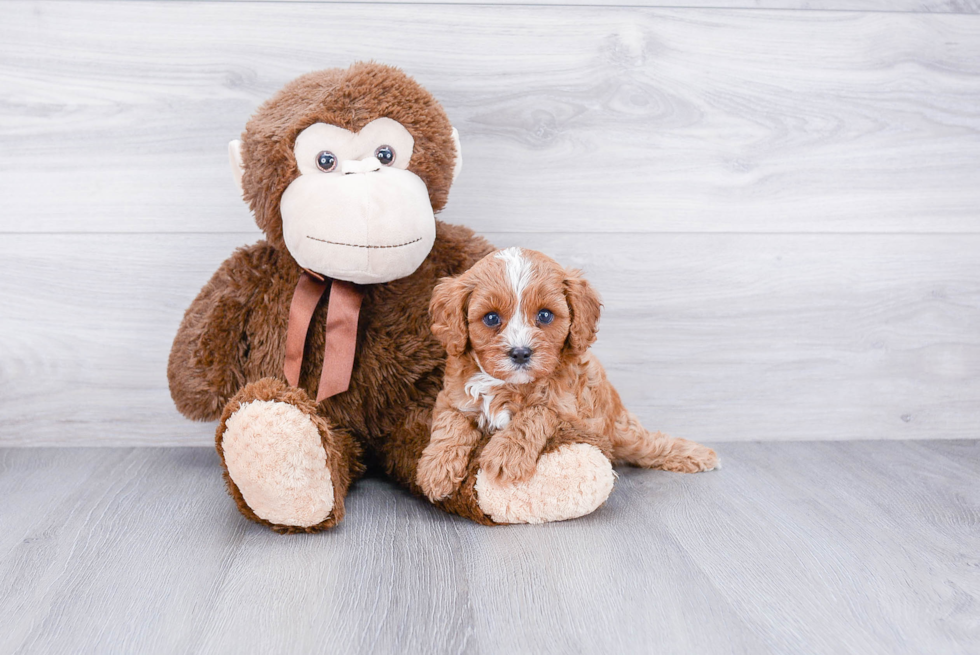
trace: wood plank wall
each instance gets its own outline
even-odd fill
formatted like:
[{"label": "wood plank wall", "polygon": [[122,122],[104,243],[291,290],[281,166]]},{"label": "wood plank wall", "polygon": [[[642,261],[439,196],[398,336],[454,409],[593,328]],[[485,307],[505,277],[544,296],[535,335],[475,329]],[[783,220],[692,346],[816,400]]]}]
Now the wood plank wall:
[{"label": "wood plank wall", "polygon": [[497,244],[539,248],[586,271],[607,305],[597,349],[625,399],[649,425],[700,440],[948,438],[980,436],[980,3],[950,0],[776,0],[640,2],[617,6],[493,3],[63,2],[10,0],[0,10],[0,445],[208,444],[214,427],[182,420],[170,403],[165,376],[166,355],[183,311],[216,266],[237,246],[260,238],[231,181],[225,152],[256,106],[285,82],[306,71],[370,58],[404,67],[439,97],[462,135],[465,168],[442,219],[472,226]]}]

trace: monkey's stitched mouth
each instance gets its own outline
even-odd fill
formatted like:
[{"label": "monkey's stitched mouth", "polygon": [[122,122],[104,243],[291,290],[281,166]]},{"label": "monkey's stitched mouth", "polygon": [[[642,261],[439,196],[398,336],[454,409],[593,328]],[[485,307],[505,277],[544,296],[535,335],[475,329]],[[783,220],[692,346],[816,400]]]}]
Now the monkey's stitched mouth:
[{"label": "monkey's stitched mouth", "polygon": [[389,249],[402,247],[416,243],[422,240],[422,236],[411,241],[399,244],[389,245],[367,245],[338,242],[322,239],[321,239],[307,235],[307,238],[316,241],[332,245],[337,245],[357,248],[370,249]]}]

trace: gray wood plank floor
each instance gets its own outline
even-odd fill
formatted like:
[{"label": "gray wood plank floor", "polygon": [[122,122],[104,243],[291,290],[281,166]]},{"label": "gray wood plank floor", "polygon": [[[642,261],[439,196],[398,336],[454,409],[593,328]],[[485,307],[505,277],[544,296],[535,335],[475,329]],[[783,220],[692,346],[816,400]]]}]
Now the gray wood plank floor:
[{"label": "gray wood plank floor", "polygon": [[284,538],[240,518],[224,491],[211,449],[0,449],[0,653],[202,652],[597,653],[977,653],[980,646],[980,441],[916,442],[730,443],[719,446],[726,467],[697,477],[624,468],[610,502],[590,517],[562,524],[487,528],[440,513],[383,480],[362,480],[351,493],[347,520],[336,531]]}]

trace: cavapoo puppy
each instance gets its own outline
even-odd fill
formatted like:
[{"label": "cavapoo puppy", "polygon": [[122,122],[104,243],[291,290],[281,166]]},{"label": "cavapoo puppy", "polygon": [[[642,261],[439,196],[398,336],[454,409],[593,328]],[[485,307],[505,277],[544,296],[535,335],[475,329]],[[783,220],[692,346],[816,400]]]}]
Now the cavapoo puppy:
[{"label": "cavapoo puppy", "polygon": [[448,352],[444,385],[433,410],[431,437],[418,466],[418,483],[429,498],[440,501],[454,492],[463,479],[474,448],[486,435],[493,435],[479,455],[482,471],[500,483],[521,483],[534,473],[539,456],[552,436],[572,430],[598,446],[614,461],[680,472],[694,472],[714,469],[719,462],[713,449],[645,429],[635,415],[626,410],[596,357],[588,350],[596,335],[601,303],[594,289],[575,271],[565,269],[544,254],[520,248],[510,248],[487,255],[464,274],[440,281],[431,300],[432,330]]}]

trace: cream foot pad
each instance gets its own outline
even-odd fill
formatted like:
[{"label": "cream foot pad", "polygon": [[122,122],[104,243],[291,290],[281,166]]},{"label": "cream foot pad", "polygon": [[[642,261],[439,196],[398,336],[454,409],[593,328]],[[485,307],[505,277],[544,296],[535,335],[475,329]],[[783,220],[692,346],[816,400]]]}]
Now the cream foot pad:
[{"label": "cream foot pad", "polygon": [[577,518],[593,512],[607,499],[613,488],[614,473],[610,462],[596,446],[578,443],[563,446],[540,457],[534,475],[527,481],[514,485],[499,485],[489,480],[482,470],[478,471],[475,488],[480,508],[497,523],[539,523]]},{"label": "cream foot pad", "polygon": [[333,486],[319,432],[307,414],[288,403],[256,400],[242,405],[227,421],[222,446],[229,474],[248,505],[258,517],[276,524],[305,527],[316,525],[326,519],[334,505]]}]

